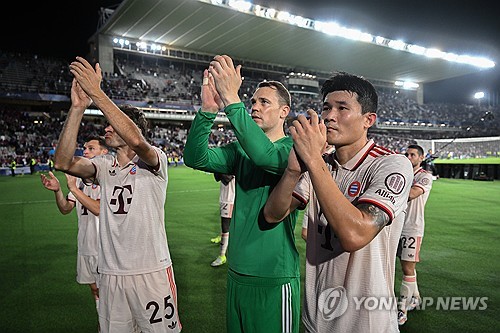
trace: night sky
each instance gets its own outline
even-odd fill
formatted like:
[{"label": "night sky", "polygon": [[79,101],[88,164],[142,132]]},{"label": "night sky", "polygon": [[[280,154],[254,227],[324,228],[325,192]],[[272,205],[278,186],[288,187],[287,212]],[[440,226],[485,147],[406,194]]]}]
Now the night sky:
[{"label": "night sky", "polygon": [[[500,23],[491,1],[460,1],[430,0],[408,1],[404,0],[394,1],[354,0],[349,1],[317,0],[302,1],[296,0],[254,0],[253,3],[281,10],[286,10],[292,14],[327,21],[333,20],[343,25],[394,39],[402,39],[408,42],[430,47],[436,47],[446,51],[461,54],[481,55],[489,58],[497,63],[496,69],[484,71],[455,79],[451,79],[430,84],[425,90],[426,102],[473,103],[472,95],[475,91],[484,90],[492,96],[492,100],[500,96]],[[1,15],[2,42],[0,49],[7,51],[25,51],[45,56],[53,56],[71,60],[77,55],[86,55],[88,50],[87,40],[96,31],[99,17],[98,12],[99,7],[115,7],[122,1],[118,0],[65,1],[61,3],[43,2],[38,1],[34,4],[18,1],[12,4],[15,8],[9,11],[3,10]]]}]

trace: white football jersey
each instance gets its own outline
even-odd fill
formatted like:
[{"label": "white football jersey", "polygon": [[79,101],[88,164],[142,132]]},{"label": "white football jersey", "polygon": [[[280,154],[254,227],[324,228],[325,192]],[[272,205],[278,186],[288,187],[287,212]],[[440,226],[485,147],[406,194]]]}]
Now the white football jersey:
[{"label": "white football jersey", "polygon": [[[67,196],[67,200],[75,203],[77,212],[78,224],[77,245],[79,255],[90,256],[98,255],[99,235],[99,217],[95,215],[79,202],[73,194],[70,191]],[[100,200],[100,186],[95,184],[87,185],[81,179],[77,179],[77,187],[87,196],[94,200]]]},{"label": "white football jersey", "polygon": [[424,234],[425,223],[424,218],[424,214],[425,206],[429,196],[433,181],[431,173],[421,168],[420,168],[415,171],[413,185],[422,189],[424,193],[412,200],[408,202],[408,205],[406,217],[404,224],[402,233],[405,235],[418,236],[422,237]]},{"label": "white football jersey", "polygon": [[101,187],[100,216],[100,235],[101,245],[99,255],[99,272],[112,275],[130,275],[147,273],[166,268],[171,262],[167,241],[164,218],[165,214],[164,209],[168,179],[167,172],[167,158],[164,152],[158,148],[154,147],[159,159],[159,167],[156,171],[141,160],[136,156],[126,165],[120,166],[116,158],[110,155],[98,156],[92,159],[96,169],[96,179]]},{"label": "white football jersey", "polygon": [[[407,200],[413,177],[411,162],[404,156],[376,145],[371,139],[360,152],[344,165],[339,165],[333,153],[326,156],[325,160],[334,180],[347,199],[355,205],[362,203],[369,203],[378,207],[389,216],[390,221],[368,245],[361,249],[350,253],[345,251],[323,215],[307,172],[303,176],[295,188],[294,196],[308,206],[308,235],[306,251],[305,301],[303,311],[303,321],[307,332],[398,332],[394,281],[396,252],[403,223]],[[387,309],[371,309],[371,305],[360,302],[364,297],[385,298],[394,303]]]}]

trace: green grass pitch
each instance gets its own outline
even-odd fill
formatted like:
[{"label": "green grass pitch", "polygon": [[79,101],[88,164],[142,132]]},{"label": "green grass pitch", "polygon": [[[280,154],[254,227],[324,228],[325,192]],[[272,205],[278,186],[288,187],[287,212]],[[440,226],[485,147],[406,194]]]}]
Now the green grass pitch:
[{"label": "green grass pitch", "polygon": [[[53,194],[42,187],[39,176],[26,175],[15,177],[0,177],[0,332],[97,332],[97,318],[94,304],[88,287],[77,284],[75,280],[77,223],[75,211],[63,217],[57,209]],[[417,266],[419,288],[422,296],[436,299],[440,297],[487,297],[487,309],[474,311],[437,309],[435,305],[409,313],[408,322],[400,328],[402,332],[497,332],[500,326],[500,279],[500,182],[440,179],[435,183],[426,208],[426,229],[421,254],[421,261]],[[179,311],[184,332],[208,333],[225,332],[225,311],[226,265],[216,268],[210,267],[210,262],[218,255],[218,247],[209,240],[220,231],[218,198],[219,186],[212,175],[180,166],[170,168],[166,208],[166,228],[178,290]],[[301,214],[296,229],[296,241],[301,257],[302,274],[304,270],[305,242],[300,238]],[[396,268],[395,289],[398,294],[401,278],[400,267],[398,262]],[[64,180],[62,173],[56,173],[60,181]]]}]

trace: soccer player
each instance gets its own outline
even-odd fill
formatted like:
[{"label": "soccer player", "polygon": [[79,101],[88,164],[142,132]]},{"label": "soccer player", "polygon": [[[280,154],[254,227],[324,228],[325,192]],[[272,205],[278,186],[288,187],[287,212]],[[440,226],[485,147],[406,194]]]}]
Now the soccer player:
[{"label": "soccer player", "polygon": [[[278,224],[267,224],[262,215],[262,210],[271,189],[277,184],[287,164],[287,160],[292,144],[291,138],[285,135],[284,128],[285,120],[290,111],[291,98],[287,89],[278,81],[264,81],[259,84],[251,99],[251,116],[237,94],[241,84],[240,65],[235,67],[231,58],[224,55],[214,57],[208,69],[204,71],[201,108],[197,113],[190,129],[184,151],[184,160],[187,166],[204,171],[234,174],[236,184],[234,209],[230,227],[230,234],[228,251],[227,310],[226,314],[227,332],[298,332],[300,312],[300,284],[299,255],[295,246],[294,229],[297,218],[296,212],[288,216]],[[222,147],[208,148],[208,140],[217,113],[222,108],[225,112],[238,139]]]},{"label": "soccer player", "polygon": [[[168,178],[167,171],[167,157],[161,149],[154,147],[146,140],[147,130],[147,121],[142,111],[128,105],[117,107],[101,89],[102,73],[100,66],[96,63],[95,70],[88,61],[78,56],[70,65],[70,71],[74,76],[71,92],[72,104],[60,135],[58,147],[55,154],[55,168],[101,186],[100,217],[100,244],[98,258],[99,276],[99,319],[101,332],[131,332],[137,327],[142,332],[180,332],[181,328],[178,315],[176,287],[165,229],[164,210]],[[109,123],[105,130],[106,145],[116,150],[116,155],[97,156],[92,159],[74,156],[76,139],[84,111],[93,102],[102,112]]]},{"label": "soccer player", "polygon": [[408,207],[398,249],[398,254],[400,261],[403,274],[398,305],[398,321],[399,325],[403,325],[407,320],[407,311],[411,311],[421,304],[421,300],[417,284],[416,269],[416,265],[420,260],[420,252],[425,226],[424,216],[425,206],[429,196],[432,187],[433,177],[431,172],[423,169],[420,165],[424,159],[424,151],[422,147],[418,145],[409,145],[406,151],[405,155],[411,162],[413,167],[414,177],[408,199]]},{"label": "soccer player", "polygon": [[[77,211],[78,229],[77,240],[77,270],[76,281],[80,284],[88,284],[96,304],[97,311],[99,307],[99,291],[97,285],[98,275],[97,266],[98,260],[99,228],[100,196],[100,186],[95,184],[87,185],[81,180],[65,173],[69,194],[65,197],[60,185],[59,181],[50,170],[48,176],[41,174],[41,182],[45,188],[54,192],[57,206],[60,212],[65,215],[68,214],[76,207]],[[85,141],[83,156],[90,159],[96,156],[108,154],[108,150],[103,137],[91,136]]]},{"label": "soccer player", "polygon": [[214,178],[220,182],[220,192],[219,196],[221,224],[220,243],[220,252],[218,256],[211,264],[212,267],[217,267],[225,264],[227,260],[226,255],[229,238],[229,229],[234,206],[235,184],[234,175],[214,173]]},{"label": "soccer player", "polygon": [[[302,317],[306,332],[398,332],[396,307],[371,309],[372,304],[363,304],[363,297],[387,302],[395,299],[394,290],[395,258],[411,183],[413,176],[411,165],[407,158],[377,145],[367,137],[367,131],[375,123],[378,97],[373,85],[364,78],[344,72],[337,72],[322,85],[323,109],[320,122],[316,111],[308,110],[310,120],[300,114],[289,129],[295,145],[288,158],[288,166],[279,182],[270,195],[263,212],[267,222],[278,222],[298,208],[309,207],[309,221],[306,248],[306,270],[304,304]],[[326,142],[336,147],[333,153],[321,156]]]}]

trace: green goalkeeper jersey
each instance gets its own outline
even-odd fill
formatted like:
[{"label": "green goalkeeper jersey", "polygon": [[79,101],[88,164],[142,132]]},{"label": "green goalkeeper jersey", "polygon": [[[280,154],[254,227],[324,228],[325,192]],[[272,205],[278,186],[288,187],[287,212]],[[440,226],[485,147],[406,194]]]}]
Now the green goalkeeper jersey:
[{"label": "green goalkeeper jersey", "polygon": [[267,223],[263,216],[262,210],[272,189],[279,181],[287,165],[288,156],[294,142],[288,136],[273,142],[271,141],[252,119],[246,110],[243,103],[236,103],[228,106],[225,111],[238,140],[222,147],[208,148],[209,137],[216,115],[212,113],[198,111],[190,129],[184,151],[184,163],[193,168],[213,173],[234,174],[236,179],[235,200],[230,229],[228,252],[228,267],[239,274],[270,278],[299,277],[299,256],[295,244],[294,229],[297,218],[296,210],[279,223]]}]

